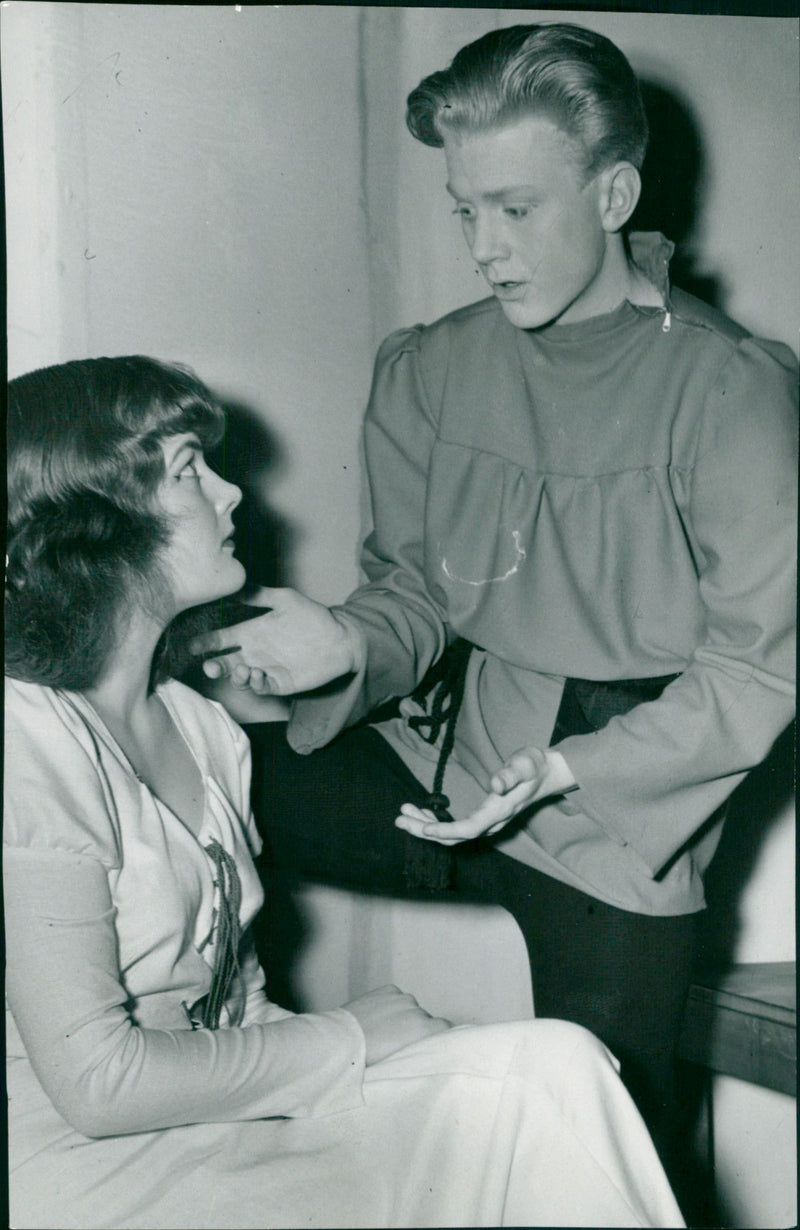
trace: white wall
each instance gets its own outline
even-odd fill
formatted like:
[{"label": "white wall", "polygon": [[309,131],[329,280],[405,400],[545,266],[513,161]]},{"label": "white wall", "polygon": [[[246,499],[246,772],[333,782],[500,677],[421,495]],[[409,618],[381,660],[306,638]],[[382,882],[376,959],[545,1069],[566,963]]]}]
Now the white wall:
[{"label": "white wall", "polygon": [[296,530],[295,579],[323,601],[340,597],[355,583],[358,528],[357,434],[372,362],[360,179],[357,9],[208,6],[40,3],[22,1],[2,8],[9,251],[9,373],[78,356],[136,352],[189,362],[219,393],[245,403],[269,426],[282,459],[264,498]]},{"label": "white wall", "polygon": [[[441,155],[412,141],[402,124],[403,100],[422,75],[444,65],[463,43],[492,27],[542,19],[579,21],[615,38],[644,76],[678,94],[698,127],[706,163],[691,244],[698,271],[718,278],[726,311],[757,331],[797,346],[799,279],[795,250],[799,226],[797,22],[776,19],[456,8],[55,4],[16,0],[0,9],[8,234],[9,375],[76,356],[138,352],[187,361],[224,397],[245,407],[272,455],[254,477],[262,503],[286,528],[287,578],[324,602],[343,598],[356,580],[359,525],[358,434],[376,344],[391,328],[436,316],[484,293],[444,194]],[[433,1008],[460,1020],[527,1015],[531,1009],[524,945],[508,915],[491,909],[453,912],[368,903],[317,889],[304,902],[319,930],[297,976],[310,1005],[322,1008],[389,978],[408,986]],[[739,1225],[783,1225],[792,1202],[793,1142],[779,1097],[723,1080],[717,1090],[719,1160]],[[791,807],[762,806],[764,837],[754,842],[749,874],[737,897],[734,957],[743,961],[794,957],[794,851]],[[438,964],[429,957],[432,931],[444,956]]]}]

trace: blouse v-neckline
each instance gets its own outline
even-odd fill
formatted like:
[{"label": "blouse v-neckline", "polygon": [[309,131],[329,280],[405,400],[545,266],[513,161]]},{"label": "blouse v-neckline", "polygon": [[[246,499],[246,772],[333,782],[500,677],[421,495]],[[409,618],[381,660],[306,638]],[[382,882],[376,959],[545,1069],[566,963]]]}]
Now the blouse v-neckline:
[{"label": "blouse v-neckline", "polygon": [[172,817],[190,834],[199,841],[206,827],[208,818],[208,773],[199,760],[188,738],[178,715],[169,700],[159,687],[156,693],[164,706],[177,734],[187,751],[199,775],[202,795],[202,808],[198,825],[194,827],[185,820],[167,803],[160,797],[139,773],[97,709],[82,692],[61,693],[78,703],[78,708],[83,710],[83,716],[106,743],[130,776],[136,780],[140,789],[144,789],[157,807]]}]

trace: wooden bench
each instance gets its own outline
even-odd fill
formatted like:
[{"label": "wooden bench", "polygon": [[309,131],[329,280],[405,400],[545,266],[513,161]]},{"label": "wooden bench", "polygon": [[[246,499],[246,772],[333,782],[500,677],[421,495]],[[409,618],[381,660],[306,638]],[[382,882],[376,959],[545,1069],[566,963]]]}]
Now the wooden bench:
[{"label": "wooden bench", "polygon": [[680,1046],[681,1058],[714,1072],[733,1076],[760,1086],[796,1096],[796,967],[794,962],[741,964],[698,976],[689,993]]}]

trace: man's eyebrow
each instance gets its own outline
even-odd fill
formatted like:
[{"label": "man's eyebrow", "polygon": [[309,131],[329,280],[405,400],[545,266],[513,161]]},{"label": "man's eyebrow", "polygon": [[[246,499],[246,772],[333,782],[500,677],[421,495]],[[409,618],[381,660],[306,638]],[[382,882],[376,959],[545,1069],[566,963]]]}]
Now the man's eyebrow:
[{"label": "man's eyebrow", "polygon": [[[537,191],[533,185],[527,184],[520,184],[478,194],[481,198],[490,202],[497,202],[521,196],[537,196]],[[461,199],[448,182],[445,186],[447,192],[456,200]]]}]

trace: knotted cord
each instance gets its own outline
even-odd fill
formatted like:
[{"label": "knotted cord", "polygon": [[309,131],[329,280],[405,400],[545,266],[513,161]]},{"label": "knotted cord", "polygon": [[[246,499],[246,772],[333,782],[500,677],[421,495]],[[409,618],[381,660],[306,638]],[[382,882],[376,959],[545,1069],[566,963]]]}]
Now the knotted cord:
[{"label": "knotted cord", "polygon": [[[408,725],[417,731],[425,742],[432,745],[437,741],[443,726],[445,731],[440,750],[431,792],[423,805],[432,811],[439,821],[452,822],[454,818],[449,812],[450,800],[442,791],[446,767],[454,745],[457,720],[463,699],[468,660],[473,646],[469,641],[459,638],[448,649],[433,669],[412,694],[412,699],[421,704],[434,686],[429,713],[408,717]],[[427,726],[428,732],[422,731]]]}]

